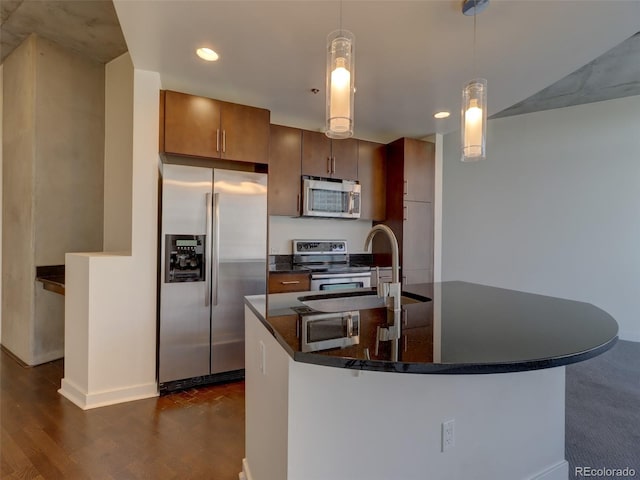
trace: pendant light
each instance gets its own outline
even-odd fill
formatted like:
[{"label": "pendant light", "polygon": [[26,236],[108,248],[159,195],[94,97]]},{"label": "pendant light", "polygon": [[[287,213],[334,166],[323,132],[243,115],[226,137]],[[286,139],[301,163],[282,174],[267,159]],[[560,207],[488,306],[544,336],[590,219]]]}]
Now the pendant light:
[{"label": "pendant light", "polygon": [[[487,80],[482,78],[475,78],[467,83],[463,89],[462,96],[461,129],[462,154],[461,161],[469,162],[486,159],[486,136],[487,114]],[[462,10],[463,15],[474,15],[473,61],[474,73],[476,69],[476,16],[488,6],[489,0],[464,0]]]},{"label": "pendant light", "polygon": [[349,31],[342,29],[342,2],[340,2],[340,28],[328,34],[327,43],[326,88],[326,136],[335,139],[348,138],[353,136],[354,99],[354,35]]}]

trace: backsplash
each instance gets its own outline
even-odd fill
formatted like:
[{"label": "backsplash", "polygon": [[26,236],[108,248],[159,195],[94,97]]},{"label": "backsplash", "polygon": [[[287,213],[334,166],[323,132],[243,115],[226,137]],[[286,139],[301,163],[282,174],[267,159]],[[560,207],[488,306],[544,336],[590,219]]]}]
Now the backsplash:
[{"label": "backsplash", "polygon": [[351,220],[308,218],[293,218],[281,216],[269,216],[269,255],[289,255],[293,254],[291,240],[296,239],[342,239],[347,240],[350,253],[364,253],[364,243],[367,234],[372,226],[372,222],[365,220]]}]

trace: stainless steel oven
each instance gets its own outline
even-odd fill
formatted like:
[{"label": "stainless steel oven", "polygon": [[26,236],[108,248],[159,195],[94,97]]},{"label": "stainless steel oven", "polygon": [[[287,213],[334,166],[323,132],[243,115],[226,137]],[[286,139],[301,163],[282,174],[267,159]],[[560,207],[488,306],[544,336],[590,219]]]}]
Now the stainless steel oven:
[{"label": "stainless steel oven", "polygon": [[330,291],[343,289],[362,288],[369,288],[371,285],[371,274],[370,270],[365,272],[333,273],[333,272],[311,273],[311,291]]},{"label": "stainless steel oven", "polygon": [[348,312],[334,313],[306,314],[301,316],[301,348],[303,352],[310,352],[334,348],[342,348],[359,344],[360,318],[359,311],[346,311]]},{"label": "stainless steel oven", "polygon": [[346,240],[331,240],[327,239],[317,240],[293,240],[293,265],[302,271],[309,271],[311,275],[311,282],[310,289],[316,291],[326,291],[357,288],[369,288],[371,284],[371,270],[369,266],[353,264],[350,260]]}]

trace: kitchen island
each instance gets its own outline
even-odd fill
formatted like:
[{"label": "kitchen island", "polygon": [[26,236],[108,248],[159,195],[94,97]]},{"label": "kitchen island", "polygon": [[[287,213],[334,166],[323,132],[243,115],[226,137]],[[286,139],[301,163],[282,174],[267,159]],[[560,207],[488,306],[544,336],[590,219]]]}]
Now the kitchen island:
[{"label": "kitchen island", "polygon": [[[607,350],[617,341],[617,324],[607,313],[589,304],[462,282],[405,286],[405,290],[431,300],[404,305],[399,335],[390,340],[382,340],[378,328],[387,325],[386,308],[364,309],[349,315],[349,330],[341,347],[322,349],[322,343],[308,341],[311,319],[323,317],[298,301],[305,293],[270,295],[266,309],[263,297],[248,297],[246,309],[246,458],[242,469],[248,480],[381,479],[568,479],[568,465],[564,458],[564,365],[590,358]],[[324,340],[335,336],[335,325],[327,331]]]}]

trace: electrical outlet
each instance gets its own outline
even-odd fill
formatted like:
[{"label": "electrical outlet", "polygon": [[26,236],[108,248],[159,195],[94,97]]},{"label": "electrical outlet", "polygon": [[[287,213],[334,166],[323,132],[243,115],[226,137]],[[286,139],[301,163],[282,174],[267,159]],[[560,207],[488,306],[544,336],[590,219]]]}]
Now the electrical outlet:
[{"label": "electrical outlet", "polygon": [[450,449],[455,446],[455,420],[451,419],[443,422],[441,431],[442,443],[441,441],[442,453]]},{"label": "electrical outlet", "polygon": [[276,255],[278,254],[278,250],[277,247],[270,247],[270,255]]},{"label": "electrical outlet", "polygon": [[260,372],[264,375],[266,375],[266,355],[265,346],[264,344],[261,340],[259,343],[259,368]]}]

